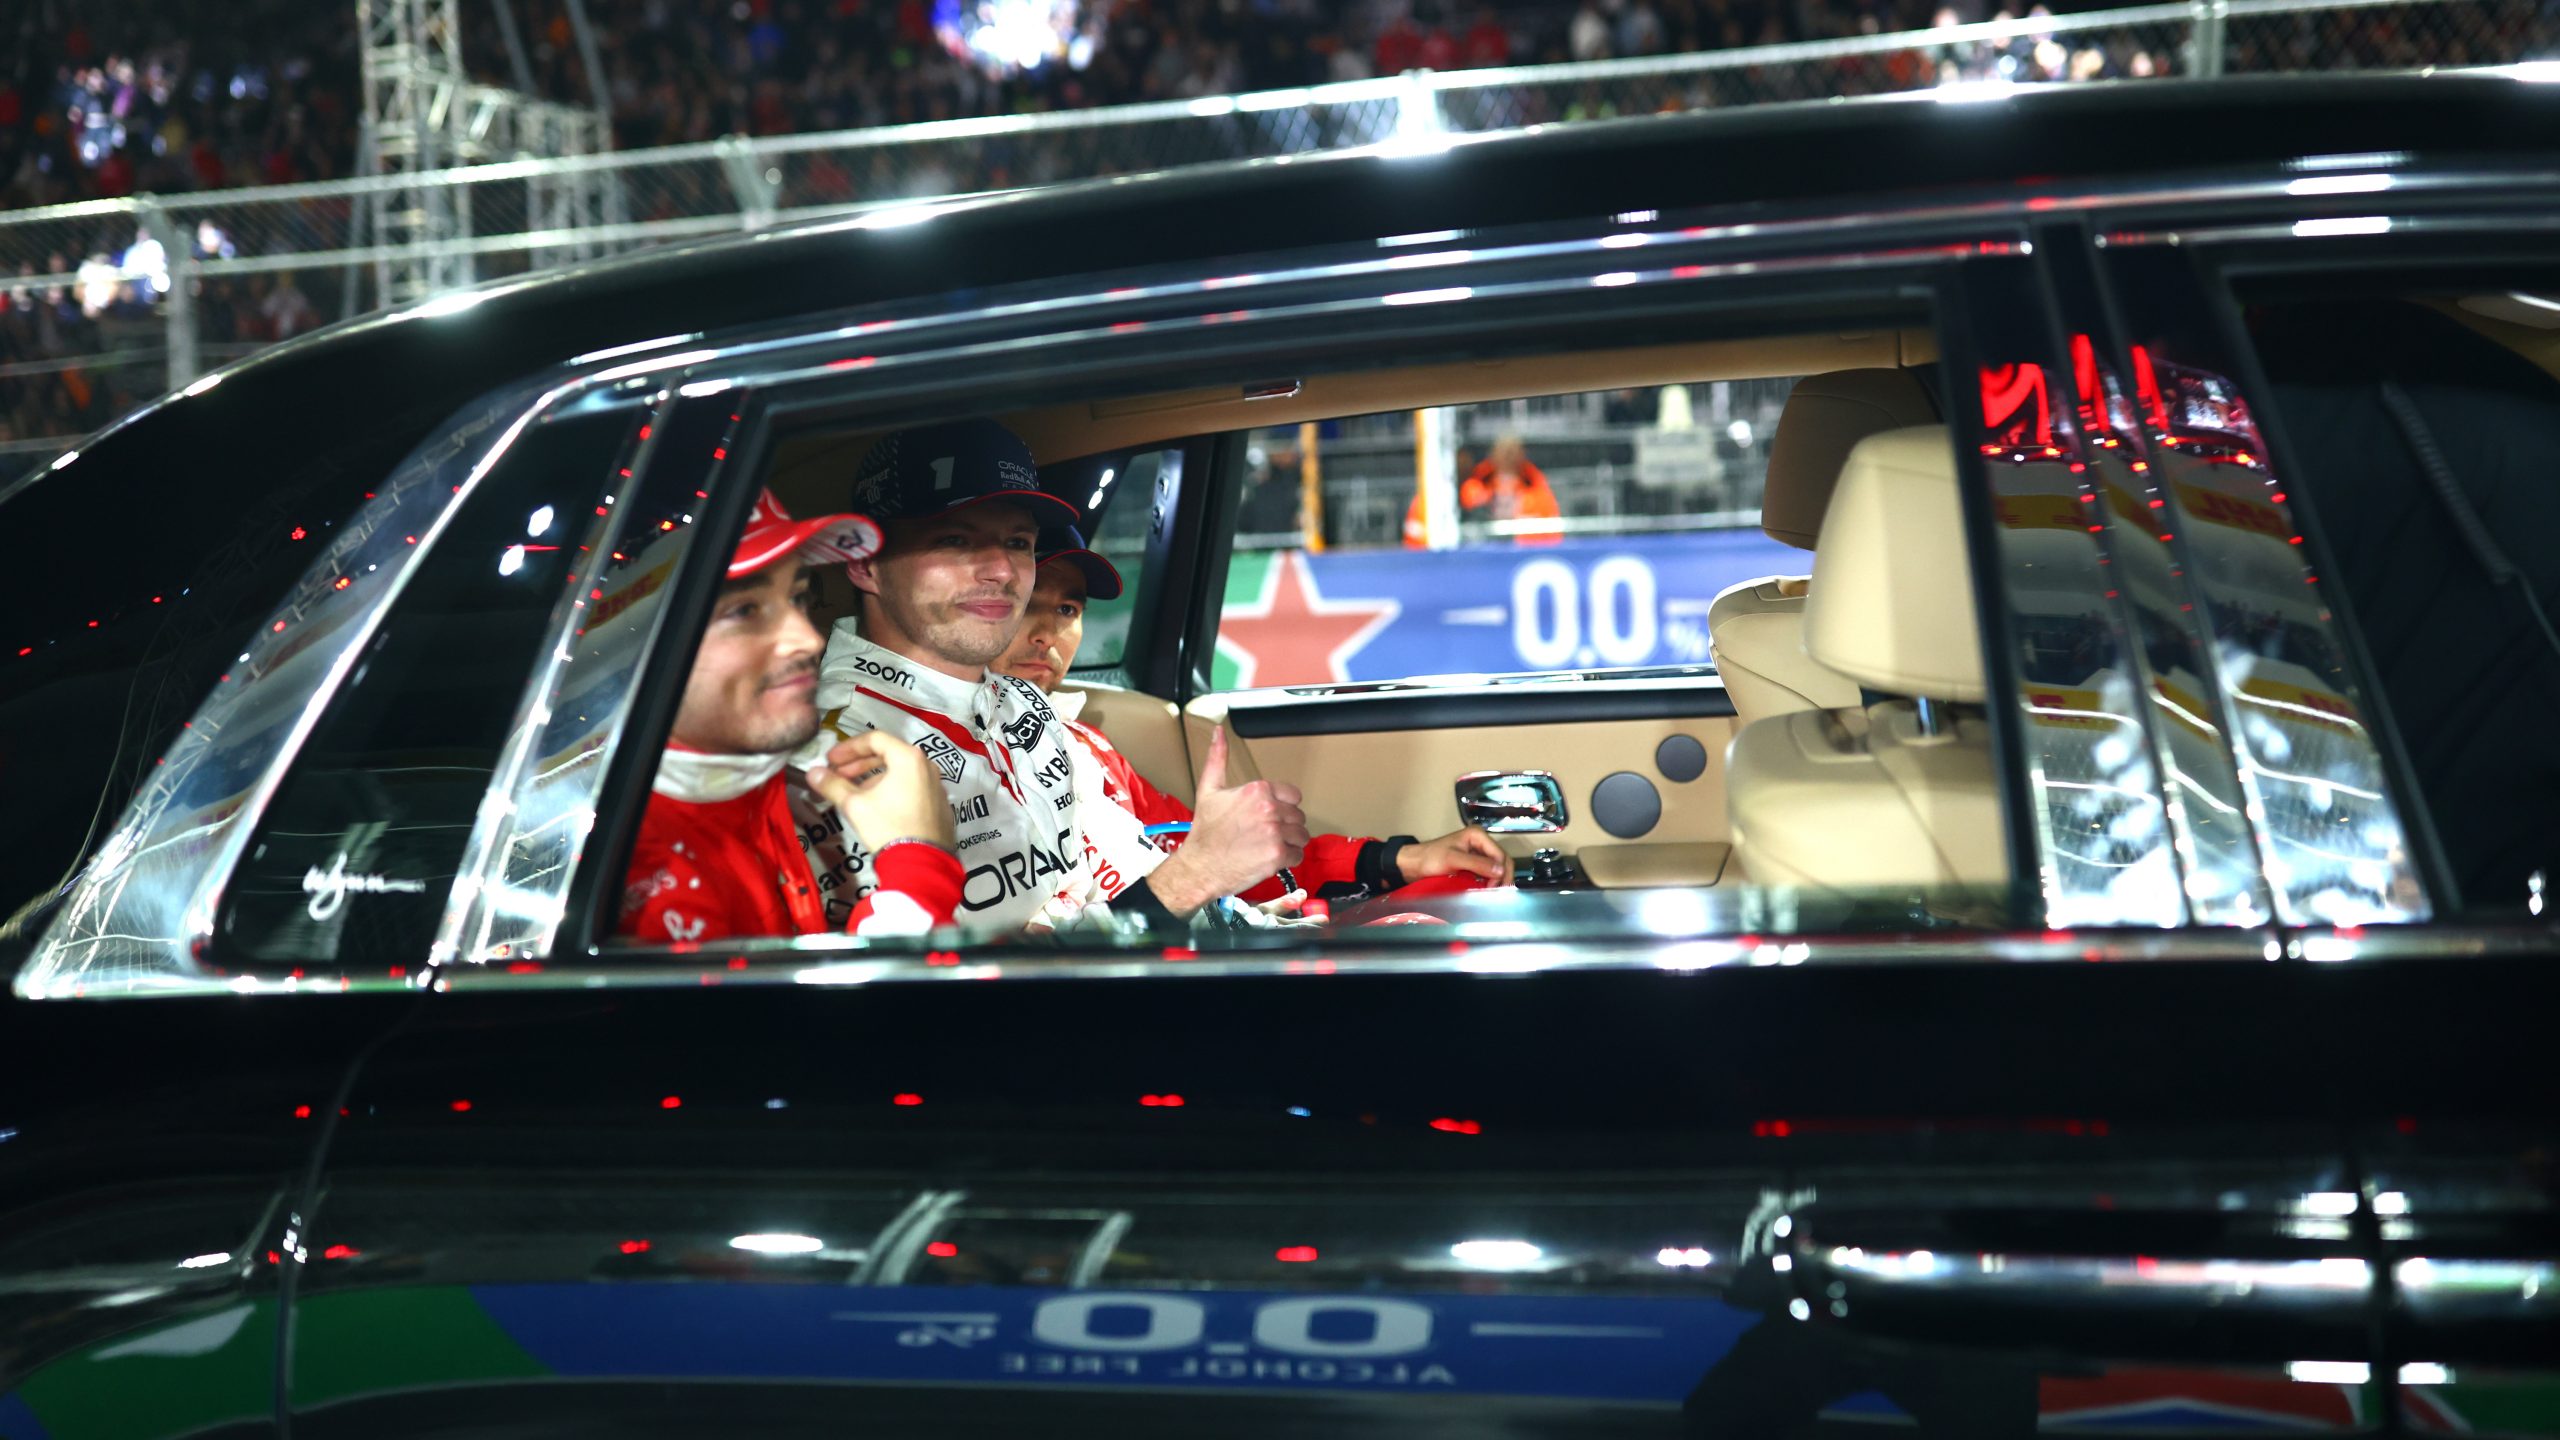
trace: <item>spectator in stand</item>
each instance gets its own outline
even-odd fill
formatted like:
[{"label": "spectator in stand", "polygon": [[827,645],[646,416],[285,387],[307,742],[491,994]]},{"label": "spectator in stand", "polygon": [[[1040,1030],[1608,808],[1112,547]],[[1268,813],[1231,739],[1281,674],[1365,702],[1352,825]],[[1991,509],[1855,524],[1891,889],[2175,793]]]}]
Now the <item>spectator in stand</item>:
[{"label": "spectator in stand", "polygon": [[1554,544],[1562,539],[1561,525],[1543,526],[1537,522],[1561,522],[1559,502],[1544,473],[1526,456],[1524,443],[1515,434],[1498,437],[1485,459],[1461,482],[1459,496],[1461,510],[1471,518],[1500,522],[1520,522],[1522,528],[1512,531],[1512,538],[1519,544]]}]

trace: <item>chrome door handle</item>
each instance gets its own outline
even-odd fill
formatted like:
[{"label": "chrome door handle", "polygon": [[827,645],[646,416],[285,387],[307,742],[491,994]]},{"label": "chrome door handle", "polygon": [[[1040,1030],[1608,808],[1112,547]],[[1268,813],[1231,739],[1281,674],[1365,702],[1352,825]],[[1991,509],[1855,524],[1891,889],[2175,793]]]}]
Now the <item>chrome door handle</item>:
[{"label": "chrome door handle", "polygon": [[1483,771],[1460,776],[1456,784],[1457,807],[1462,823],[1498,834],[1549,833],[1564,830],[1569,818],[1562,788],[1550,773],[1539,771]]}]

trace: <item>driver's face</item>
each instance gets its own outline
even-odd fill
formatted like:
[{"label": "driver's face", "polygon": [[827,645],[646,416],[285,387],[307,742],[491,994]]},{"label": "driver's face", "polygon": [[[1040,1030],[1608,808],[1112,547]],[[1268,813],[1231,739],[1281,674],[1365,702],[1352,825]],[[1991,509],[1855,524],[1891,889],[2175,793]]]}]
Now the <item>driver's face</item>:
[{"label": "driver's face", "polygon": [[1008,501],[989,501],[936,517],[889,523],[884,550],[870,562],[856,562],[849,572],[866,595],[866,639],[955,677],[974,680],[1012,644],[1034,579],[1037,525],[1030,513]]},{"label": "driver's face", "polygon": [[791,750],[813,738],[819,723],[815,694],[819,659],[825,644],[806,613],[810,592],[807,572],[787,561],[724,585],[697,650],[671,738],[690,749],[717,754],[769,754]]},{"label": "driver's face", "polygon": [[1045,692],[1053,691],[1071,669],[1081,642],[1087,595],[1084,577],[1070,562],[1053,561],[1041,564],[1021,628],[1011,646],[993,667],[1000,673],[1029,681]]}]

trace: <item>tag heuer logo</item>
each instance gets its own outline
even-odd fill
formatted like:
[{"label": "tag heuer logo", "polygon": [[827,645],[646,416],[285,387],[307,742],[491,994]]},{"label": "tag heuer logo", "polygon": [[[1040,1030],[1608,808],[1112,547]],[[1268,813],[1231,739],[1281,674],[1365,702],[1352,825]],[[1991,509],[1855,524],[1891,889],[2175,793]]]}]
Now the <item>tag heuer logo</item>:
[{"label": "tag heuer logo", "polygon": [[957,783],[962,779],[965,763],[965,754],[947,738],[937,735],[928,737],[921,742],[919,747],[936,766],[947,783]]}]

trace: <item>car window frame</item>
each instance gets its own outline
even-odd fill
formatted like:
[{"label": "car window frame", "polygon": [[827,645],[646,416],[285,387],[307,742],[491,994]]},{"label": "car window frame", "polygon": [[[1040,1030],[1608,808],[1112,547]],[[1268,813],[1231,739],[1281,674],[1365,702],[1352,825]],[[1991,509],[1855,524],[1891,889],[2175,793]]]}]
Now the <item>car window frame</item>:
[{"label": "car window frame", "polygon": [[[979,978],[1022,963],[1029,953],[1008,947],[988,947],[986,963],[969,963],[968,947],[929,969],[911,947],[898,959],[868,958],[866,944],[847,936],[778,937],[696,950],[664,946],[610,946],[610,925],[601,903],[611,865],[594,863],[597,856],[626,855],[646,793],[626,771],[614,804],[598,807],[612,813],[613,841],[606,844],[602,821],[575,889],[582,899],[541,961],[508,967],[520,978],[539,971],[542,986],[566,983],[755,983],[789,979],[804,983],[864,983],[881,978]],[[761,376],[740,372],[719,384],[744,387],[743,407],[750,420],[750,446],[768,446],[781,428],[824,414],[831,424],[913,423],[933,415],[999,412],[1005,401],[1023,393],[1020,375],[988,379],[981,371],[938,383],[925,368],[914,372],[907,395],[895,395],[870,385],[857,397],[828,390],[829,376],[803,366],[798,372]],[[1747,300],[1734,300],[1732,286],[1665,311],[1658,295],[1648,312],[1684,322],[1700,314],[1779,313],[1861,297],[1878,308],[1946,305],[1948,265],[1992,254],[2023,255],[2023,241],[1991,241],[1978,236],[1962,244],[1935,248],[1921,261],[1902,260],[1882,274],[1856,254],[1838,268],[1817,264],[1811,277],[1792,277],[1774,287],[1753,282]],[[1223,585],[1224,553],[1219,546],[1196,544],[1197,537],[1225,519],[1234,502],[1231,483],[1192,490],[1187,458],[1184,489],[1190,502],[1178,507],[1168,540],[1192,537],[1197,566],[1187,588],[1195,598]],[[1329,336],[1333,346],[1389,352],[1449,341],[1446,326],[1418,337],[1408,328],[1383,326],[1375,336]],[[1107,387],[1109,367],[1090,357],[1062,360],[1052,354],[1030,356],[1032,372]],[[1242,471],[1242,441],[1224,431],[1188,437],[1186,450],[1211,449],[1210,474]],[[1200,357],[1174,358],[1140,349],[1118,347],[1121,372],[1138,376],[1171,373],[1177,363],[1197,365]],[[1587,330],[1593,322],[1586,304],[1524,328],[1544,337]],[[1207,680],[1196,623],[1171,664],[1189,672],[1182,678],[1195,688]],[[1624,944],[1588,944],[1590,965],[1624,966],[1649,947],[1632,938]],[[1488,309],[1466,330],[1522,333],[1521,320],[1506,309]],[[489,966],[455,967],[450,978],[474,987],[509,983]],[[1276,953],[1267,959],[1239,958],[1221,967],[1241,973],[1261,973],[1288,962]],[[1241,360],[1268,354],[1272,341],[1220,348]],[[1118,968],[1131,962],[1126,952],[1103,952],[1087,957]],[[1945,955],[1946,941],[1922,943],[1906,953]],[[646,755],[646,748],[624,744],[637,729],[625,728],[616,750]],[[2031,907],[2009,938],[2034,933]],[[2006,761],[1995,723],[1995,757],[2005,775],[2014,770]],[[2013,848],[2033,843],[2013,822],[2008,841]],[[1591,256],[1594,270],[1625,263],[1604,253]],[[1220,325],[1225,337],[1249,337],[1251,326]],[[1070,965],[1079,952],[1072,941],[1053,954]],[[1978,947],[1996,932],[1970,931],[1963,940]],[[1059,381],[1028,393],[1054,402]],[[676,663],[663,648],[650,663],[654,668]],[[659,706],[671,715],[669,687],[661,683]],[[1155,668],[1169,666],[1164,651],[1144,657]],[[1325,942],[1329,953],[1340,954],[1345,942],[1338,936]],[[1168,584],[1156,603],[1168,603],[1175,586]],[[2015,802],[2004,794],[2005,809],[2017,815]],[[1197,618],[1207,607],[1195,599],[1192,613]],[[1061,973],[1058,967],[1042,963],[1040,973]],[[1257,373],[1270,370],[1269,361],[1256,360]],[[1421,962],[1429,968],[1448,968],[1445,961]],[[1987,523],[1987,509],[1967,521]],[[669,634],[680,631],[671,608]]]}]

